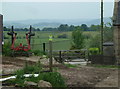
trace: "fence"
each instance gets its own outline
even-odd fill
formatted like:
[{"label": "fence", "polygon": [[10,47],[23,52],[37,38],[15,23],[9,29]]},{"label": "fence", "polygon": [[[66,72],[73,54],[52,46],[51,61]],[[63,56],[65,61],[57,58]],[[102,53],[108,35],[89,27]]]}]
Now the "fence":
[{"label": "fence", "polygon": [[[80,50],[65,50],[53,51],[53,55],[56,61],[61,62],[59,63],[68,62],[81,62],[80,58],[81,60],[82,58],[85,62],[86,60],[88,55],[87,54],[87,49],[82,49]],[[76,59],[78,60],[75,60]]]},{"label": "fence", "polygon": [[[71,47],[71,41],[69,40],[65,40],[63,41],[57,41],[52,43],[53,49],[54,50],[69,50]],[[31,49],[34,50],[39,50],[43,51],[43,43],[41,44],[31,44]],[[45,43],[45,50],[49,50],[49,43]]]}]

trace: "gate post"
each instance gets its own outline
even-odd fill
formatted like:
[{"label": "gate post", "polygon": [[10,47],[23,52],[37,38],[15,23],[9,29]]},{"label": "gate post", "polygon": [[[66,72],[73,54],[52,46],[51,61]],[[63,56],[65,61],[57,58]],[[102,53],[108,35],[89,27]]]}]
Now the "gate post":
[{"label": "gate post", "polygon": [[60,50],[59,52],[59,59],[60,63],[63,63],[62,54]]},{"label": "gate post", "polygon": [[45,52],[46,46],[45,48],[45,43],[43,43],[43,51],[45,56]]},{"label": "gate post", "polygon": [[120,64],[120,1],[119,0],[115,0],[114,11],[113,20],[114,34],[114,43],[115,55],[117,63],[118,64]]},{"label": "gate post", "polygon": [[50,72],[54,71],[53,70],[52,67],[53,63],[52,54],[52,35],[50,35],[49,38],[49,56],[50,60],[49,58],[49,64]]}]

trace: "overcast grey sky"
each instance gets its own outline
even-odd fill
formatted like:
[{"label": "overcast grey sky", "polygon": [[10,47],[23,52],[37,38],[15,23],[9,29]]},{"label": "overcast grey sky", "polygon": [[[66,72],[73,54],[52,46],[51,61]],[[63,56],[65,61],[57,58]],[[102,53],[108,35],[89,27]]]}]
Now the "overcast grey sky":
[{"label": "overcast grey sky", "polygon": [[[2,3],[2,12],[4,16],[4,21],[13,20],[11,21],[15,20],[19,20],[36,19],[82,19],[80,18],[85,19],[93,19],[100,18],[100,3],[96,2],[55,2],[57,3],[53,2],[6,2]],[[114,6],[112,2],[105,2],[104,5],[104,17],[111,17],[113,14],[113,6]]]}]

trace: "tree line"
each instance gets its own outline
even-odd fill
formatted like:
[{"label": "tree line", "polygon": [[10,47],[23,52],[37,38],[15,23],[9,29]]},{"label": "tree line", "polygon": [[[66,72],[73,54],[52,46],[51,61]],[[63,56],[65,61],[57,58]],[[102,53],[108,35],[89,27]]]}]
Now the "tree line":
[{"label": "tree line", "polygon": [[[61,24],[59,27],[55,28],[50,27],[46,27],[42,29],[38,28],[34,28],[33,26],[32,31],[72,31],[76,29],[77,28],[79,28],[84,31],[96,31],[100,30],[100,27],[102,26],[98,25],[92,25],[89,27],[85,24],[83,24],[79,26],[70,25],[70,26],[67,24]],[[29,31],[29,28],[15,28],[14,31]],[[10,28],[4,27],[4,31],[9,31],[12,29]],[[105,25],[105,29],[109,29],[107,30],[112,29],[110,27]]]}]

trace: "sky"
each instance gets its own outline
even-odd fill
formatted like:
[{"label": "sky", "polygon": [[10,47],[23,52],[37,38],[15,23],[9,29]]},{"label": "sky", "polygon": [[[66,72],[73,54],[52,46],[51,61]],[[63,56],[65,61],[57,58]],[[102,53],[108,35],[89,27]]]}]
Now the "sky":
[{"label": "sky", "polygon": [[[100,2],[2,2],[2,5],[0,2],[0,6],[2,6],[1,12],[4,16],[4,21],[13,21],[20,20],[37,19],[96,19],[100,18]],[[104,5],[104,17],[112,17],[113,13],[113,9],[114,5],[113,2],[105,2]]]}]

